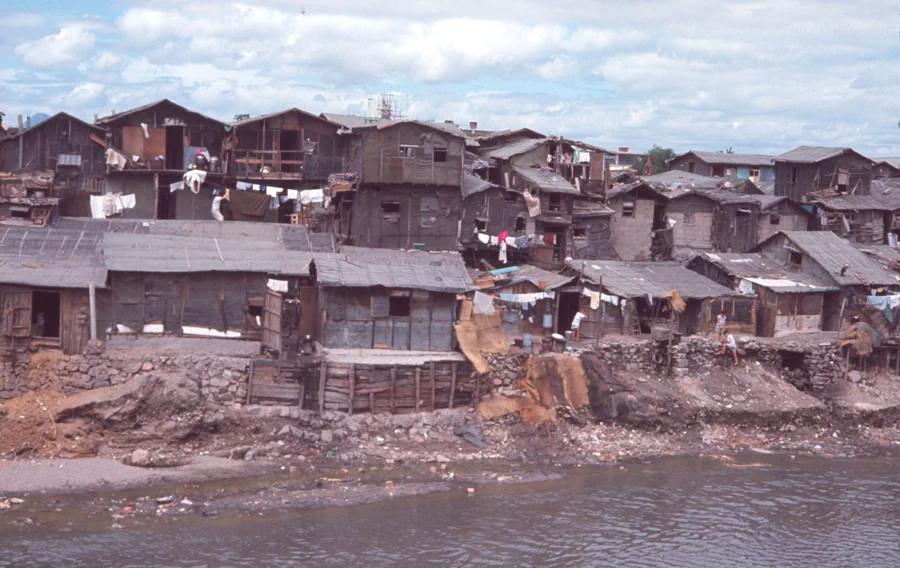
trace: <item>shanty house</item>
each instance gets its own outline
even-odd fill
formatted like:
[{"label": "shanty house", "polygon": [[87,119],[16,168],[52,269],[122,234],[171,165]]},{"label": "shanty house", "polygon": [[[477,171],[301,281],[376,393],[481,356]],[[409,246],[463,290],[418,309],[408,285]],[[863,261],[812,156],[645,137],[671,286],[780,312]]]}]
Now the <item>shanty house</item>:
[{"label": "shanty house", "polygon": [[784,196],[755,195],[751,198],[759,203],[760,211],[757,223],[758,230],[757,243],[761,242],[780,231],[804,231],[809,229],[811,223],[814,219],[814,214],[803,206]]},{"label": "shanty house", "polygon": [[461,190],[466,137],[452,125],[411,121],[403,121],[355,129],[349,150],[349,169],[359,175],[359,187],[352,195],[351,237],[354,245],[378,248],[403,249],[456,250],[459,237],[462,202]]},{"label": "shanty house", "polygon": [[32,127],[17,130],[15,134],[0,141],[0,172],[18,175],[19,179],[5,184],[0,195],[0,219],[14,217],[41,220],[41,225],[49,215],[47,210],[58,205],[61,214],[89,216],[89,195],[103,192],[106,168],[104,154],[104,131],[64,112],[60,112]]},{"label": "shanty house", "polygon": [[885,157],[881,158],[874,158],[873,160],[875,164],[872,169],[872,174],[873,180],[877,178],[900,178],[900,157]]},{"label": "shanty house", "polygon": [[222,122],[164,99],[146,105],[100,118],[94,124],[108,131],[108,156],[109,172],[104,193],[134,196],[134,207],[125,210],[123,217],[137,219],[173,219],[212,220],[210,212],[213,197],[210,189],[204,187],[196,194],[187,189],[171,191],[171,185],[180,182],[185,171],[195,160],[197,153],[207,152],[213,164],[209,170],[220,173],[227,171],[229,157],[223,154],[223,144],[226,134],[226,125]]},{"label": "shanty house", "polygon": [[[540,204],[540,213],[534,217],[535,223],[534,233],[538,239],[533,247],[533,262],[540,267],[550,269],[561,268],[567,256],[573,256],[568,252],[574,249],[572,228],[575,197],[579,195],[577,189],[554,171],[538,167],[512,166],[510,182],[512,188],[520,192],[528,191],[529,195],[538,199]],[[602,243],[604,235],[608,244],[609,232],[609,218],[608,213],[600,224],[605,223],[605,231],[601,225],[600,233],[597,237],[600,248],[608,250],[607,245]]]},{"label": "shanty house", "polygon": [[667,226],[666,215],[667,199],[655,186],[642,181],[616,185],[608,190],[608,206],[613,210],[610,225],[612,247],[616,257],[623,261],[666,259],[671,255],[672,242],[672,230]]},{"label": "shanty house", "polygon": [[751,195],[735,193],[719,189],[692,189],[676,188],[668,191],[667,217],[675,223],[673,229],[673,241],[675,249],[710,250],[726,252],[747,252],[757,244],[759,204]]},{"label": "shanty house", "polygon": [[800,146],[775,158],[775,195],[786,196],[798,202],[807,201],[806,194],[831,189],[856,195],[869,195],[874,162],[850,148],[843,148]]},{"label": "shanty house", "polygon": [[[568,260],[564,274],[579,276],[577,291],[562,291],[559,295],[558,326],[561,331],[567,329],[578,310],[586,316],[581,325],[581,337],[593,338],[608,334],[637,334],[650,329],[655,323],[668,322],[675,316],[675,331],[684,334],[693,334],[707,329],[710,316],[710,307],[716,299],[730,296],[730,290],[674,262],[641,262]],[[674,290],[686,304],[681,314],[672,314],[668,306]]]},{"label": "shanty house", "polygon": [[830,231],[840,236],[856,242],[874,244],[884,243],[886,229],[885,224],[885,217],[891,213],[891,209],[874,196],[854,195],[844,195],[836,198],[817,200],[813,202],[818,214],[818,226],[821,230]]},{"label": "shanty house", "polygon": [[854,247],[850,242],[831,232],[825,231],[784,231],[776,234],[757,246],[754,252],[759,252],[793,274],[799,273],[804,276],[840,289],[834,292],[825,292],[821,320],[824,331],[835,331],[840,329],[843,322],[848,321],[853,312],[856,297],[865,298],[873,288],[896,287],[900,284],[900,277],[887,271],[881,266]]},{"label": "shanty house", "polygon": [[325,348],[384,349],[430,351],[450,351],[454,349],[453,325],[457,318],[457,295],[472,291],[473,284],[460,255],[455,252],[393,251],[343,247],[340,254],[317,256],[314,263],[319,292],[319,335]]},{"label": "shanty house", "polygon": [[688,268],[732,290],[732,295],[713,303],[711,311],[712,321],[721,311],[726,314],[729,329],[764,337],[768,337],[821,330],[825,293],[840,292],[840,287],[823,279],[791,269],[780,264],[759,253],[730,254],[726,253],[702,253],[687,263]]},{"label": "shanty house", "polygon": [[[460,238],[460,244],[464,247],[466,257],[475,265],[478,259],[485,259],[493,263],[498,262],[499,246],[479,241],[479,235],[496,236],[505,231],[512,237],[526,237],[530,225],[533,234],[535,221],[529,217],[527,208],[522,192],[504,188],[471,174],[465,174],[461,189],[463,199]],[[508,261],[512,263],[527,262],[530,257],[529,250],[510,247],[507,253]]]},{"label": "shanty house", "polygon": [[690,151],[666,161],[669,170],[677,170],[706,176],[725,177],[735,177],[741,179],[748,179],[754,182],[774,180],[774,157],[766,155],[744,154],[717,152]]},{"label": "shanty house", "polygon": [[258,182],[278,180],[279,186],[294,188],[320,186],[329,176],[342,171],[342,138],[338,135],[341,125],[321,117],[296,108],[292,108],[279,112],[240,120],[233,123],[224,144],[229,156],[229,171],[239,179]]},{"label": "shanty house", "polygon": [[611,220],[614,212],[598,198],[579,195],[573,200],[572,221],[572,237],[568,257],[579,259],[615,259],[611,238]]}]

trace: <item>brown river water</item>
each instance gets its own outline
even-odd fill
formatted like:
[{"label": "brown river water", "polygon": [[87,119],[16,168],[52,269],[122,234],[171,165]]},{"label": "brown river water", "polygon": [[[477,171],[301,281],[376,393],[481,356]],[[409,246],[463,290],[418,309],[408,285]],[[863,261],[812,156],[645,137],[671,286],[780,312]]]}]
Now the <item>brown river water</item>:
[{"label": "brown river water", "polygon": [[618,468],[575,470],[563,480],[512,486],[480,486],[473,496],[460,491],[400,499],[371,505],[278,513],[255,519],[243,517],[203,521],[180,527],[128,529],[13,530],[0,519],[0,566],[104,567],[108,566],[163,567],[358,566],[576,566],[695,567],[743,566],[814,567],[900,566],[900,460],[888,458],[842,460],[779,456],[742,456],[741,463],[764,461],[767,467],[730,467],[723,462],[694,458],[676,458]]}]

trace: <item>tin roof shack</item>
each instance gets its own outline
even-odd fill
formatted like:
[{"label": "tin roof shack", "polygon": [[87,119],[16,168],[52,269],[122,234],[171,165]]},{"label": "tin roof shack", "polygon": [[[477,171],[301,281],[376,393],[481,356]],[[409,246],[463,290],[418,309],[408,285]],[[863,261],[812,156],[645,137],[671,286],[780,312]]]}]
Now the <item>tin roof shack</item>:
[{"label": "tin roof shack", "polygon": [[329,175],[343,171],[341,137],[337,136],[342,125],[296,108],[234,122],[225,143],[232,156],[229,161],[230,172],[240,179],[251,180],[255,182],[277,180],[286,188],[319,188]]},{"label": "tin roof shack", "polygon": [[801,205],[786,197],[781,197],[766,195],[756,195],[752,198],[759,203],[760,211],[757,223],[758,228],[757,243],[761,242],[780,231],[808,231],[816,215]]},{"label": "tin roof shack", "polygon": [[829,231],[856,242],[874,244],[884,243],[886,230],[885,223],[885,216],[891,214],[891,209],[872,196],[852,195],[845,195],[840,197],[817,200],[813,202],[818,213],[818,228],[825,231]]},{"label": "tin roof shack", "polygon": [[579,141],[555,136],[549,138],[548,166],[552,168],[578,189],[580,193],[593,195],[605,201],[607,188],[611,185],[607,168],[607,150]]},{"label": "tin roof shack", "polygon": [[717,152],[690,151],[666,161],[669,170],[677,170],[706,176],[729,177],[735,177],[741,179],[748,179],[754,182],[774,180],[774,156]]},{"label": "tin roof shack", "polygon": [[[464,249],[464,256],[475,266],[478,260],[483,259],[491,263],[499,263],[499,246],[479,240],[478,235],[496,236],[505,231],[512,237],[527,236],[529,227],[534,234],[535,220],[529,217],[527,207],[521,191],[503,188],[472,174],[464,174],[462,189],[463,203],[460,236],[460,243]],[[531,257],[529,248],[508,247],[507,260],[513,264],[527,262]]]},{"label": "tin roof shack", "polygon": [[872,169],[872,174],[873,180],[879,178],[883,179],[900,178],[900,157],[884,157],[882,158],[874,158],[873,160],[875,164]]},{"label": "tin roof shack", "polygon": [[798,202],[807,201],[806,197],[808,193],[832,189],[839,192],[857,195],[869,195],[873,161],[850,148],[841,148],[802,146],[775,157],[775,195],[790,197]]},{"label": "tin roof shack", "polygon": [[476,286],[484,286],[481,291],[492,296],[499,302],[501,314],[501,327],[507,339],[520,339],[526,334],[539,337],[548,335],[556,330],[554,325],[557,305],[555,295],[574,280],[576,276],[559,274],[543,270],[531,265],[521,265],[503,268],[476,278]]},{"label": "tin roof shack", "polygon": [[613,212],[610,225],[612,246],[615,256],[620,260],[630,261],[639,260],[665,260],[671,257],[673,242],[673,229],[667,226],[666,213],[667,200],[663,193],[653,185],[640,180],[635,182],[613,186],[608,192],[608,203]]},{"label": "tin roof shack", "polygon": [[431,351],[450,351],[454,350],[453,325],[457,318],[457,295],[471,291],[473,284],[460,255],[455,252],[432,253],[421,251],[397,251],[344,247],[339,254],[319,256],[314,261],[319,289],[320,323],[320,337],[325,348],[385,349]]},{"label": "tin roof shack", "polygon": [[354,245],[396,249],[457,250],[462,204],[463,165],[466,143],[466,137],[453,125],[412,121],[400,121],[381,126],[371,126],[354,129],[350,150],[350,169],[360,175],[359,186],[352,194],[351,238]]},{"label": "tin roof shack", "polygon": [[58,348],[69,354],[80,353],[90,338],[89,320],[89,288],[93,283],[99,295],[103,293],[107,283],[107,270],[102,261],[100,250],[102,234],[88,234],[76,228],[59,228],[12,225],[0,223],[0,299],[3,308],[0,312],[0,347],[5,350],[28,345]]},{"label": "tin roof shack", "polygon": [[207,151],[213,162],[220,161],[220,165],[209,169],[225,171],[228,159],[223,154],[223,141],[226,135],[226,124],[172,102],[166,98],[146,105],[98,119],[94,124],[108,130],[108,147],[121,153],[128,163],[110,166],[104,193],[118,193],[135,196],[135,207],[124,212],[125,217],[145,219],[192,219],[211,220],[212,195],[204,188],[198,195],[188,191],[170,191],[170,185],[181,181],[183,173],[195,160],[197,152]]},{"label": "tin roof shack", "polygon": [[658,323],[671,323],[671,315],[666,295],[675,290],[687,305],[681,314],[676,314],[675,329],[681,334],[693,334],[707,329],[709,321],[709,306],[715,299],[731,296],[728,289],[674,262],[641,262],[568,260],[564,274],[578,274],[580,292],[562,292],[558,300],[560,306],[558,321],[567,326],[579,309],[586,316],[582,324],[582,336],[595,338],[599,335],[618,334],[633,335]]},{"label": "tin roof shack", "polygon": [[[562,268],[566,257],[575,255],[573,224],[574,202],[579,193],[575,187],[554,171],[540,167],[512,166],[511,171],[510,182],[513,189],[523,193],[527,190],[530,196],[539,199],[540,213],[534,217],[534,232],[536,238],[531,247],[532,263],[542,268],[552,270]],[[595,236],[596,244],[590,246],[599,249],[611,257],[611,246],[609,242],[609,212],[604,213],[605,221],[599,229],[599,234]],[[529,227],[525,232],[532,234]]]},{"label": "tin roof shack", "polygon": [[[0,141],[0,172],[20,174],[26,173],[53,172],[52,187],[24,185],[19,187],[26,190],[26,195],[4,196],[8,199],[13,196],[21,201],[15,204],[19,213],[24,214],[30,200],[38,200],[32,204],[42,209],[48,205],[47,200],[59,200],[62,214],[85,216],[90,216],[89,195],[102,192],[105,171],[104,142],[104,131],[64,112],[60,112],[32,127],[17,130],[15,135]],[[38,212],[37,217],[44,217],[44,213]]]},{"label": "tin roof shack", "polygon": [[59,209],[60,197],[49,197],[54,194],[54,171],[14,174],[8,174],[0,172],[0,220],[9,223],[17,222],[22,224],[43,226],[59,215]]},{"label": "tin roof shack", "polygon": [[611,221],[613,214],[613,210],[606,206],[599,198],[579,195],[575,197],[573,203],[571,248],[570,246],[568,257],[579,259],[615,259],[611,238]]},{"label": "tin roof shack", "polygon": [[688,263],[687,268],[732,289],[732,295],[713,304],[710,316],[713,322],[720,311],[726,312],[727,327],[744,333],[767,337],[821,330],[824,298],[826,292],[839,292],[840,288],[829,282],[785,267],[759,253],[732,254],[728,253],[705,253],[697,256]]},{"label": "tin roof shack", "polygon": [[788,270],[839,288],[839,292],[826,292],[823,303],[822,326],[823,331],[836,331],[853,315],[859,312],[860,298],[863,305],[872,288],[885,287],[897,287],[900,282],[900,276],[891,273],[861,252],[848,241],[831,232],[823,231],[782,231],[756,246],[755,252],[761,253]]},{"label": "tin roof shack", "polygon": [[669,202],[667,206],[667,218],[674,222],[673,232],[674,256],[682,255],[685,250],[709,250],[725,252],[747,252],[757,244],[758,222],[760,206],[752,195],[734,193],[726,190],[714,189],[672,188],[666,192]]}]

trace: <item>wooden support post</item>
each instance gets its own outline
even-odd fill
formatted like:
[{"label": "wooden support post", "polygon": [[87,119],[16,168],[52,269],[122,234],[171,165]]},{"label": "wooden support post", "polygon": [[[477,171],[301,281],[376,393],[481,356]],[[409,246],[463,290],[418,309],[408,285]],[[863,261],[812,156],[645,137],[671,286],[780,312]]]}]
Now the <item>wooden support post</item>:
[{"label": "wooden support post", "polygon": [[318,397],[319,413],[324,412],[325,396],[325,389],[327,377],[327,363],[323,360],[320,365],[319,382]]},{"label": "wooden support post", "polygon": [[431,410],[434,411],[435,409],[435,393],[436,389],[435,380],[435,364],[432,360],[430,363],[431,393]]},{"label": "wooden support post", "polygon": [[454,400],[456,387],[457,377],[457,363],[451,363],[451,382],[449,402],[448,408],[452,409],[454,405]]},{"label": "wooden support post", "polygon": [[353,403],[355,391],[356,369],[356,364],[350,364],[349,387],[348,410],[348,414],[353,414]]},{"label": "wooden support post", "polygon": [[391,368],[390,375],[390,409],[392,414],[396,413],[395,412],[395,396],[396,374],[396,366]]},{"label": "wooden support post", "polygon": [[252,387],[254,372],[254,363],[255,361],[251,359],[249,369],[248,377],[247,394],[246,398],[245,403],[249,405],[251,398]]},{"label": "wooden support post", "polygon": [[90,320],[90,340],[97,340],[97,321],[96,306],[95,285],[92,280],[89,284],[89,298]]},{"label": "wooden support post", "polygon": [[420,401],[421,395],[420,391],[421,373],[421,369],[417,367],[415,370],[415,411],[418,412],[420,411]]}]

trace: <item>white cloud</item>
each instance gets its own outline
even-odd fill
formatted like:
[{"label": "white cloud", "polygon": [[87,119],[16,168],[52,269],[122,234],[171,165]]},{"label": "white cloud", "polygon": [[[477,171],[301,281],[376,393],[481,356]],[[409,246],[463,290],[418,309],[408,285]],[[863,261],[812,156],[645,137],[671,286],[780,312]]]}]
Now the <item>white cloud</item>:
[{"label": "white cloud", "polygon": [[9,13],[0,18],[0,28],[25,28],[41,26],[44,22],[44,18],[40,14],[34,13]]},{"label": "white cloud", "polygon": [[73,89],[64,97],[63,102],[67,108],[75,108],[80,109],[91,105],[95,105],[99,103],[104,99],[105,87],[98,83],[84,83],[77,86]]},{"label": "white cloud", "polygon": [[93,70],[100,71],[107,71],[116,69],[120,67],[122,63],[122,57],[109,51],[103,51],[92,63]]},{"label": "white cloud", "polygon": [[15,54],[21,57],[26,65],[40,69],[62,67],[75,64],[91,54],[94,49],[95,35],[84,26],[77,24],[72,24],[61,27],[59,33],[45,36],[37,40],[20,44],[15,48]]}]

